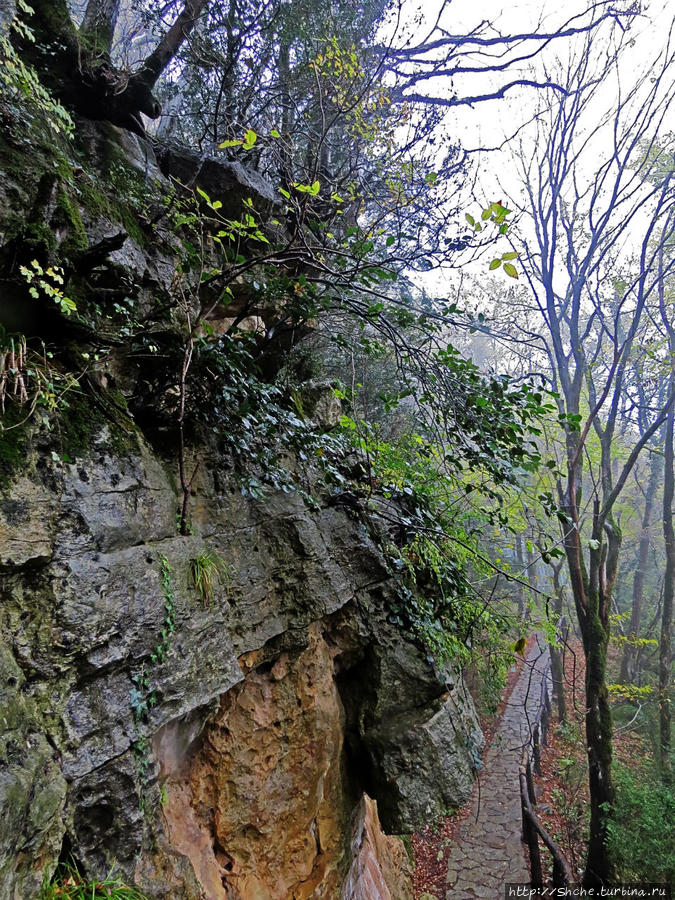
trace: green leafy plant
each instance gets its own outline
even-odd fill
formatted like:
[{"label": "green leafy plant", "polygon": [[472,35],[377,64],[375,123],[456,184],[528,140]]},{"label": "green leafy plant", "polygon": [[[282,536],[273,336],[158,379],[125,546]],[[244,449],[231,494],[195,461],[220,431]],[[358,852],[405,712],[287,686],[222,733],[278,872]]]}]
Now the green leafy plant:
[{"label": "green leafy plant", "polygon": [[[7,36],[3,36],[0,40],[0,86],[3,90],[2,102],[6,103],[11,107],[17,102],[17,118],[26,105],[40,116],[54,134],[72,137],[74,125],[70,115],[60,102],[56,100],[42,84],[36,72],[32,67],[25,64]],[[35,39],[32,29],[21,16],[28,17],[33,14],[33,9],[23,0],[16,3],[18,14],[11,23],[11,28],[20,39],[33,43]]]},{"label": "green leafy plant", "polygon": [[[140,671],[132,676],[133,687],[131,688],[129,702],[137,729],[138,736],[132,747],[142,787],[139,797],[139,809],[145,811],[147,778],[150,761],[150,743],[146,735],[142,733],[142,723],[146,722],[150,711],[157,703],[156,691],[150,689],[150,674],[143,664]],[[175,606],[172,571],[167,557],[163,555],[160,559],[160,580],[164,601],[165,616],[160,635],[161,639],[156,645],[150,655],[150,659],[153,666],[163,663],[170,648],[175,627]]]},{"label": "green leafy plant", "polygon": [[145,896],[136,889],[127,885],[111,871],[103,878],[99,880],[86,879],[73,864],[60,863],[55,874],[51,879],[46,875],[37,900],[146,900]]},{"label": "green leafy plant", "polygon": [[214,584],[223,582],[227,585],[229,581],[229,571],[225,562],[219,554],[211,550],[206,550],[190,562],[190,570],[193,583],[201,598],[204,606],[210,606],[214,596]]},{"label": "green leafy plant", "polygon": [[629,882],[636,881],[672,883],[675,878],[675,793],[672,788],[662,783],[657,773],[649,769],[630,769],[624,765],[617,765],[614,771],[616,798],[608,820],[609,843],[621,880]]},{"label": "green leafy plant", "polygon": [[[43,344],[40,352],[30,348],[24,335],[20,334],[15,335],[7,334],[0,324],[0,419],[0,433],[24,425],[39,408],[44,411],[43,424],[50,425],[48,414],[68,406],[67,394],[78,387],[78,379],[73,375],[60,371],[53,362],[52,355]],[[10,424],[9,417],[4,415],[13,407],[19,410]]]},{"label": "green leafy plant", "polygon": [[43,294],[51,299],[59,308],[61,312],[68,316],[77,310],[76,303],[66,296],[62,288],[64,283],[63,270],[57,266],[48,266],[45,270],[35,258],[30,262],[30,267],[20,266],[20,271],[26,281],[30,285],[29,292],[31,296],[37,299]]},{"label": "green leafy plant", "polygon": [[164,601],[165,616],[161,633],[161,640],[155,647],[151,655],[151,661],[155,664],[164,662],[171,645],[173,634],[175,630],[175,608],[172,572],[167,556],[161,556],[160,561],[160,574],[161,584]]}]

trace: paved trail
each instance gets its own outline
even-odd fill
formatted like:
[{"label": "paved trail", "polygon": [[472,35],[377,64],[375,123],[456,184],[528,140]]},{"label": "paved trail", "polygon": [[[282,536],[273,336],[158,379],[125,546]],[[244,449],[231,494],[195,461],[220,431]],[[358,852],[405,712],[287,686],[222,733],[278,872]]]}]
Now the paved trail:
[{"label": "paved trail", "polygon": [[518,765],[523,746],[530,738],[530,721],[534,721],[540,702],[541,682],[548,665],[548,651],[543,652],[536,642],[530,649],[518,680],[510,696],[501,722],[487,754],[480,780],[480,795],[476,792],[470,815],[460,828],[456,844],[449,850],[446,900],[503,900],[505,882],[529,882],[529,874],[521,841],[521,817],[518,778]]}]

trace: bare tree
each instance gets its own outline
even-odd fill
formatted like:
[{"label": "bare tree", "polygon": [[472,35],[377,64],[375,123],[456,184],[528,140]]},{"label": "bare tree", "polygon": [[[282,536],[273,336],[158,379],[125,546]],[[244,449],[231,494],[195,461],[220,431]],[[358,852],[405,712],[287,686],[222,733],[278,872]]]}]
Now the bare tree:
[{"label": "bare tree", "polygon": [[[413,33],[406,36],[405,28],[398,28],[390,46],[380,48],[387,71],[395,78],[398,97],[407,101],[446,107],[468,106],[489,100],[500,99],[517,88],[550,88],[562,94],[567,93],[568,85],[554,78],[523,74],[523,70],[554,42],[590,33],[596,34],[602,26],[618,24],[624,29],[640,11],[636,3],[618,4],[601,1],[590,3],[581,11],[570,16],[561,16],[556,27],[544,26],[543,17],[528,31],[505,31],[495,22],[483,20],[465,34],[454,30],[452,0],[443,0],[425,32],[419,30],[417,20]],[[502,83],[472,95],[455,87],[457,82],[467,76],[471,79],[489,74]],[[403,17],[405,0],[398,0],[393,6],[399,22]],[[448,83],[454,90],[448,92]]]},{"label": "bare tree", "polygon": [[[209,108],[215,119],[209,125],[215,129],[219,116],[226,113],[232,92],[234,66],[240,57],[251,67],[248,93],[251,100],[268,79],[270,65],[277,65],[282,87],[292,73],[292,53],[287,34],[281,30],[275,43],[258,42],[255,53],[241,53],[252,46],[248,38],[263,31],[266,23],[280,19],[300,23],[309,16],[321,19],[321,5],[298,0],[288,4],[275,0],[258,3],[245,0],[174,0],[164,5],[152,4],[142,13],[154,13],[164,23],[155,47],[131,71],[114,66],[110,57],[118,17],[134,5],[117,0],[88,0],[79,30],[71,20],[65,0],[36,0],[31,21],[37,40],[34,49],[27,42],[22,49],[58,76],[53,85],[62,100],[88,118],[109,120],[142,136],[145,132],[141,113],[153,119],[159,116],[162,108],[154,90],[159,78],[168,68],[188,38],[195,37],[197,22],[209,15],[217,43],[225,35],[225,51],[213,52],[211,36],[204,42],[195,41],[193,59],[204,73],[217,68],[216,87],[210,91]],[[540,20],[528,33],[505,33],[485,20],[467,34],[452,33],[447,24],[452,15],[450,0],[444,0],[434,22],[422,38],[408,35],[402,24],[411,5],[410,0],[373,0],[353,7],[355,16],[370,18],[374,28],[388,13],[392,22],[388,41],[370,45],[370,68],[380,76],[387,72],[395,101],[434,107],[465,105],[498,98],[517,87],[562,87],[547,79],[533,79],[522,74],[522,66],[544,52],[552,42],[585,33],[596,33],[608,23],[629,23],[638,11],[633,3],[625,6],[606,0],[591,2],[583,12],[561,20],[555,28],[545,28]],[[506,81],[495,90],[474,94],[464,91],[447,92],[448,79],[497,73]],[[433,92],[440,78],[445,83],[441,92]]]},{"label": "bare tree", "polygon": [[[655,302],[659,279],[659,250],[673,235],[672,207],[675,196],[672,176],[654,177],[666,151],[656,147],[668,105],[674,100],[673,69],[675,62],[669,40],[650,72],[626,88],[620,76],[620,64],[628,48],[625,34],[615,29],[609,43],[597,43],[587,36],[555,79],[564,89],[549,92],[539,117],[536,149],[522,159],[527,211],[534,237],[524,239],[523,265],[543,320],[565,446],[566,475],[558,483],[560,505],[566,520],[564,540],[570,583],[586,658],[586,732],[591,810],[589,845],[584,881],[589,887],[611,881],[612,865],[606,842],[606,811],[614,796],[611,774],[612,726],[605,676],[612,593],[617,577],[622,537],[614,506],[641,452],[668,416],[674,400],[672,390],[644,433],[634,433],[626,462],[617,467],[613,454],[629,364],[644,311]],[[614,87],[612,110],[603,114],[608,88]],[[591,432],[600,448],[596,459],[588,452]],[[619,265],[630,254],[631,258],[625,275]],[[663,264],[669,273],[675,264],[672,258]]]},{"label": "bare tree", "polygon": [[[631,611],[627,639],[621,666],[621,682],[635,682],[637,674],[638,650],[637,641],[640,636],[645,580],[647,572],[649,551],[652,543],[652,529],[656,496],[661,480],[663,460],[662,453],[662,435],[658,434],[654,445],[650,447],[647,482],[643,492],[644,504],[638,546],[637,563],[633,578]],[[640,400],[637,415],[641,434],[649,427],[649,408],[645,394],[644,380],[640,376],[636,380],[636,389]],[[660,396],[656,404],[657,409],[661,409],[666,385],[661,385]]]},{"label": "bare tree", "polygon": [[[675,494],[674,443],[675,421],[675,406],[670,406],[665,426],[663,520],[663,530],[666,554],[663,595],[663,603],[659,649],[659,750],[662,778],[667,783],[672,782],[672,774],[670,757],[672,720],[671,701],[672,621],[675,588],[675,531],[673,523],[673,501]],[[664,277],[664,255],[662,247],[659,256],[659,305],[662,322],[668,338],[669,390],[675,393],[675,324],[673,320],[672,302],[667,301]]]}]

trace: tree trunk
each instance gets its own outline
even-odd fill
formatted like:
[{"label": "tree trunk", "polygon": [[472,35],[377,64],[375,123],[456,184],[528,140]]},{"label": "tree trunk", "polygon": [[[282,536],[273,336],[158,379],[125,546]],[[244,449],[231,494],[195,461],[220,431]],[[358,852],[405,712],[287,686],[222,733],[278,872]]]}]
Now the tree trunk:
[{"label": "tree trunk", "polygon": [[651,453],[649,478],[645,494],[645,504],[642,522],[638,554],[638,563],[633,582],[633,595],[628,640],[622,660],[620,679],[622,683],[635,683],[636,679],[637,649],[633,642],[639,637],[641,620],[644,584],[651,538],[651,519],[654,500],[659,481],[660,469],[660,461],[658,453]]},{"label": "tree trunk", "polygon": [[570,577],[570,583],[581,632],[586,666],[585,686],[586,706],[585,716],[586,744],[589,774],[590,817],[588,850],[583,880],[584,886],[597,888],[612,881],[613,867],[607,844],[607,813],[614,800],[611,772],[612,750],[612,725],[608,693],[605,681],[607,647],[609,640],[609,614],[611,595],[616,576],[621,534],[620,529],[602,521],[597,498],[594,506],[593,529],[588,568],[585,563],[578,524],[578,481],[580,473],[576,465],[570,464],[566,498],[567,511],[571,525],[565,533],[565,547]]},{"label": "tree trunk", "polygon": [[[161,106],[153,93],[154,84],[178,50],[207,4],[207,0],[186,0],[182,10],[172,26],[163,36],[154,51],[147,57],[138,73],[129,78],[127,73],[118,70],[96,51],[82,46],[82,40],[71,20],[65,0],[34,0],[30,24],[35,34],[35,42],[19,41],[21,49],[27,61],[46,73],[50,86],[62,102],[86,118],[109,121],[141,136],[146,136],[141,114],[157,119],[161,112]],[[93,0],[94,7],[114,11],[118,0]]]},{"label": "tree trunk", "polygon": [[[524,567],[523,545],[522,534],[518,532],[515,538],[515,559],[519,578],[522,578]],[[518,618],[519,622],[524,621],[526,605],[525,602],[525,595],[522,583],[519,581],[516,588],[516,597],[518,613]]]},{"label": "tree trunk", "polygon": [[80,35],[88,49],[95,53],[103,54],[109,59],[120,7],[120,0],[88,0],[80,31]]},{"label": "tree trunk", "polygon": [[[564,684],[564,672],[563,659],[560,649],[556,646],[550,646],[553,692],[553,696],[556,704],[558,717],[560,722],[565,722],[567,718]],[[564,621],[563,610],[564,590],[560,581],[560,575],[563,563],[562,559],[559,564],[552,566],[554,591],[554,617],[556,622],[557,636],[563,637],[561,633]]]},{"label": "tree trunk", "polygon": [[600,619],[597,597],[582,627],[582,635],[586,664],[586,714],[585,718],[587,751],[589,771],[590,817],[588,852],[583,880],[584,887],[598,887],[612,881],[613,869],[611,859],[607,851],[607,814],[605,804],[611,805],[615,799],[611,776],[612,748],[612,725],[608,693],[605,682],[606,656],[609,633]]},{"label": "tree trunk", "polygon": [[[671,734],[671,709],[670,686],[673,596],[675,584],[675,535],[673,525],[673,499],[675,484],[673,437],[675,420],[675,412],[672,406],[666,422],[663,515],[663,529],[666,553],[666,565],[664,577],[663,607],[659,651],[659,739],[660,761],[663,780],[668,784],[672,779],[670,760]],[[671,375],[671,388],[675,386],[675,375]]]}]

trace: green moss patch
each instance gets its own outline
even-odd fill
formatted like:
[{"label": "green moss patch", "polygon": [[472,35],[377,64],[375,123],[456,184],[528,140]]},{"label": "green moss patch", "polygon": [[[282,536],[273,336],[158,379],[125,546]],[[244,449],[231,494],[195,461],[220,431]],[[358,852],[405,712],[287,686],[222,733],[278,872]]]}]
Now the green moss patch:
[{"label": "green moss patch", "polygon": [[0,418],[0,489],[6,487],[24,464],[28,454],[30,445],[27,423],[22,422],[28,413],[25,409],[11,405]]},{"label": "green moss patch", "polygon": [[105,395],[95,398],[88,394],[83,393],[69,395],[68,406],[59,417],[59,430],[61,441],[61,456],[65,462],[73,462],[76,458],[88,455],[95,437],[107,426],[109,435],[109,451],[115,455],[121,455],[138,450],[138,433],[135,424],[114,406],[106,401]]}]

